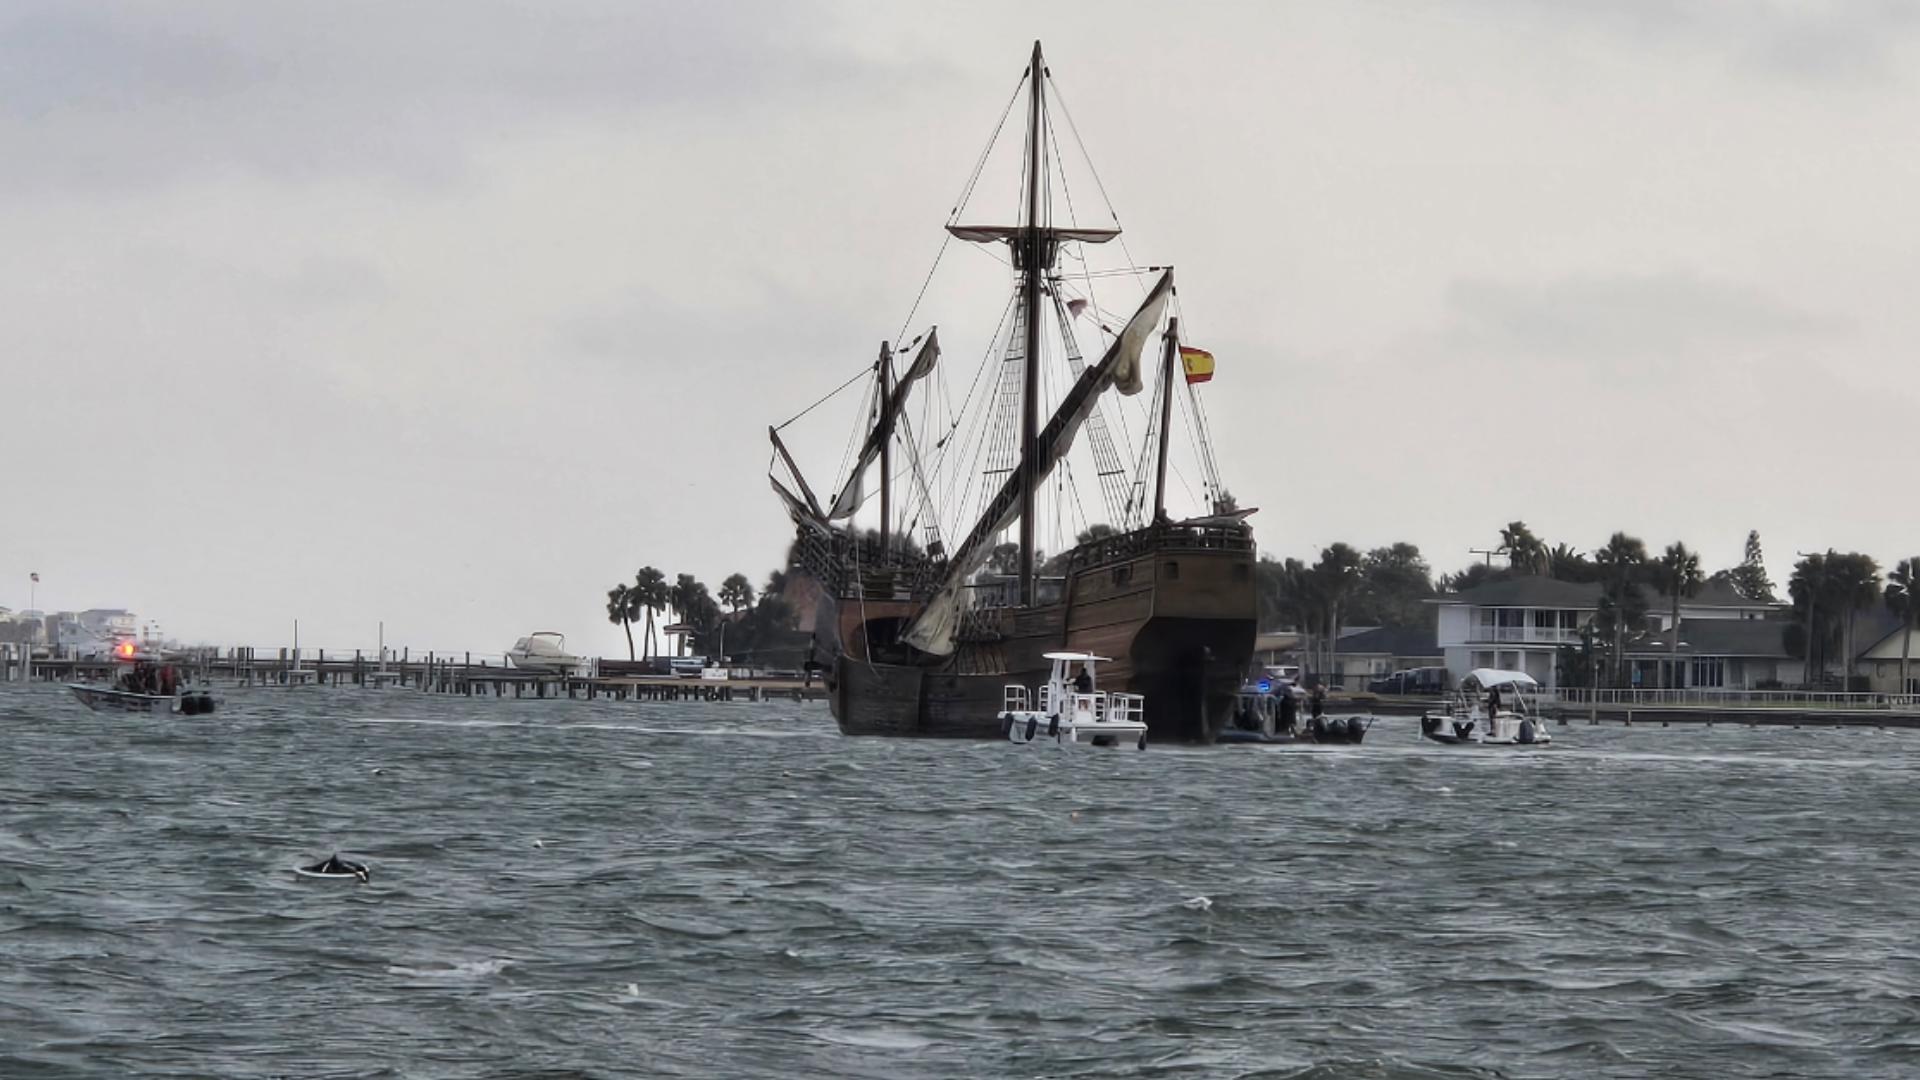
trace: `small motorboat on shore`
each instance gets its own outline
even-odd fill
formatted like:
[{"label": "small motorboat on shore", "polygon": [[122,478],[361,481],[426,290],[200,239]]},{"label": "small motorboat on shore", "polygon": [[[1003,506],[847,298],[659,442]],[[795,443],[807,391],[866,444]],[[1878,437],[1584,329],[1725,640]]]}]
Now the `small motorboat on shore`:
[{"label": "small motorboat on shore", "polygon": [[1526,695],[1539,687],[1535,679],[1521,671],[1485,668],[1469,672],[1449,700],[1446,711],[1439,714],[1423,713],[1420,720],[1422,737],[1434,742],[1454,746],[1512,747],[1516,746],[1545,747],[1553,741]]},{"label": "small motorboat on shore", "polygon": [[[1098,692],[1094,666],[1109,659],[1086,653],[1057,652],[1044,654],[1052,663],[1049,681],[1038,689],[1037,709],[1026,686],[1010,683],[1003,688],[1003,708],[999,715],[1003,737],[1016,744],[1030,744],[1044,737],[1057,745],[1084,744],[1115,747],[1131,741],[1140,750],[1146,749],[1147,726],[1144,720],[1145,698],[1139,694]],[[1080,664],[1079,676],[1069,675],[1071,665]]]},{"label": "small motorboat on shore", "polygon": [[174,665],[155,662],[151,657],[128,653],[117,657],[131,665],[118,675],[110,686],[97,686],[72,682],[66,686],[84,706],[94,711],[142,714],[167,714],[200,715],[213,713],[218,705],[208,690],[190,688]]},{"label": "small motorboat on shore", "polygon": [[566,675],[571,674],[585,664],[585,658],[566,652],[564,635],[557,632],[535,632],[518,640],[506,654],[507,661],[515,668],[535,672]]}]

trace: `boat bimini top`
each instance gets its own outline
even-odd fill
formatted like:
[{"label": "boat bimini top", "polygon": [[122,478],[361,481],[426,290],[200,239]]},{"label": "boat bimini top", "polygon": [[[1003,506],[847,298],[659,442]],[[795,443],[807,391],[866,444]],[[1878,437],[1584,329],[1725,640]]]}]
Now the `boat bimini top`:
[{"label": "boat bimini top", "polygon": [[1526,689],[1534,689],[1538,687],[1538,683],[1532,676],[1520,671],[1490,668],[1479,668],[1471,671],[1462,681],[1462,685],[1473,683],[1484,689],[1515,687]]}]

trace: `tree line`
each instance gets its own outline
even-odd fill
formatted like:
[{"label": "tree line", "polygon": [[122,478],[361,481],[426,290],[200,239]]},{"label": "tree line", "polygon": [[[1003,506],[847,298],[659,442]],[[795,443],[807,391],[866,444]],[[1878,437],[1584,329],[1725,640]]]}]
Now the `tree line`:
[{"label": "tree line", "polygon": [[621,626],[627,637],[630,661],[636,659],[634,624],[642,625],[641,645],[647,658],[658,655],[656,631],[670,610],[688,629],[687,644],[698,655],[749,657],[774,648],[789,646],[796,615],[786,598],[788,570],[773,570],[758,595],[746,575],[736,572],[721,581],[717,596],[692,574],[680,573],[670,585],[664,573],[653,566],[643,566],[630,583],[623,582],[608,590],[605,609],[609,622]]},{"label": "tree line", "polygon": [[[1780,603],[1767,571],[1758,531],[1749,531],[1741,563],[1704,575],[1698,555],[1681,542],[1670,543],[1656,556],[1640,538],[1618,531],[1591,553],[1560,543],[1550,546],[1520,520],[1501,528],[1501,542],[1485,561],[1435,579],[1416,545],[1402,542],[1362,552],[1342,542],[1327,546],[1314,563],[1262,556],[1257,569],[1261,626],[1291,626],[1305,633],[1309,661],[1330,668],[1333,648],[1346,626],[1365,625],[1407,629],[1433,627],[1435,615],[1425,600],[1524,574],[1601,586],[1596,615],[1583,632],[1583,644],[1562,648],[1560,683],[1590,686],[1596,679],[1626,686],[1631,676],[1625,654],[1629,638],[1646,628],[1649,589],[1667,602],[1671,624],[1678,626],[1680,603],[1709,585],[1720,585],[1746,600]],[[1920,628],[1920,599],[1915,596],[1920,557],[1903,559],[1884,575],[1871,555],[1831,551],[1801,556],[1787,585],[1792,621],[1783,627],[1783,646],[1789,655],[1806,660],[1808,672],[1824,675],[1838,649],[1849,675],[1859,651],[1854,637],[1857,615],[1883,604],[1911,632]],[[1901,684],[1908,685],[1911,650],[1903,637]],[[1493,555],[1505,556],[1505,566],[1492,565]]]}]

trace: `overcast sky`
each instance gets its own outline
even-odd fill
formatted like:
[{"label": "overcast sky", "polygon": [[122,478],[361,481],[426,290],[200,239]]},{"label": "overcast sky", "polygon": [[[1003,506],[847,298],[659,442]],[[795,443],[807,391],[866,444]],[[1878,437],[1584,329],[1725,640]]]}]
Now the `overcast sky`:
[{"label": "overcast sky", "polygon": [[[900,327],[952,203],[1038,36],[1139,259],[1179,264],[1185,335],[1219,358],[1208,406],[1227,485],[1248,505],[1264,552],[1310,557],[1326,542],[1417,542],[1439,570],[1459,568],[1517,517],[1546,539],[1591,549],[1622,528],[1657,546],[1684,537],[1713,569],[1736,561],[1752,527],[1783,578],[1797,548],[1865,549],[1886,563],[1920,551],[1912,475],[1920,285],[1915,17],[1907,4],[1613,3],[900,4],[15,3],[0,8],[0,392],[8,449],[0,468],[0,605],[24,608],[32,570],[43,609],[128,606],[185,640],[284,644],[297,616],[304,645],[371,646],[377,625],[414,648],[497,650],[531,629],[557,629],[591,652],[625,648],[601,611],[605,589],[641,566],[762,580],[791,534],[765,483],[766,429],[851,372]],[[995,319],[1005,297],[994,281],[920,320],[957,326]]]}]

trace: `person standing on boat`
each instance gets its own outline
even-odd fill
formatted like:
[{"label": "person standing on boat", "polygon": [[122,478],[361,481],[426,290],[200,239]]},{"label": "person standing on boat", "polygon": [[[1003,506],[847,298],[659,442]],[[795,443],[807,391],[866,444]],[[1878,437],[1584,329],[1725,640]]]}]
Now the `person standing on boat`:
[{"label": "person standing on boat", "polygon": [[1074,691],[1079,694],[1092,694],[1094,687],[1094,682],[1090,663],[1084,663],[1074,681]]},{"label": "person standing on boat", "polygon": [[1314,686],[1309,701],[1311,719],[1318,720],[1323,717],[1326,694],[1324,684]]},{"label": "person standing on boat", "polygon": [[1487,713],[1490,721],[1499,711],[1501,704],[1501,693],[1499,685],[1489,688],[1487,703]]},{"label": "person standing on boat", "polygon": [[1290,684],[1283,684],[1279,697],[1277,733],[1291,735],[1295,733],[1297,723],[1298,703],[1295,697],[1294,687]]}]

